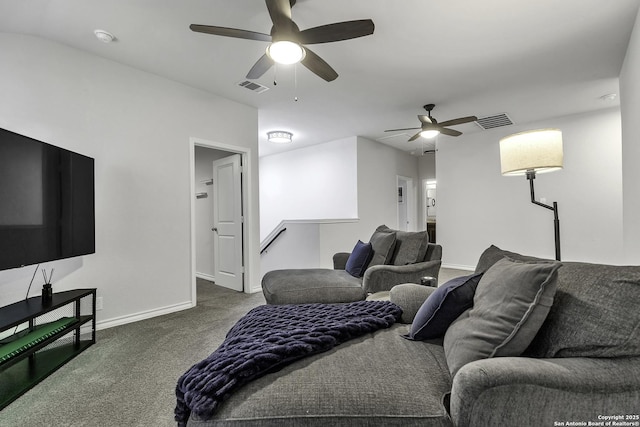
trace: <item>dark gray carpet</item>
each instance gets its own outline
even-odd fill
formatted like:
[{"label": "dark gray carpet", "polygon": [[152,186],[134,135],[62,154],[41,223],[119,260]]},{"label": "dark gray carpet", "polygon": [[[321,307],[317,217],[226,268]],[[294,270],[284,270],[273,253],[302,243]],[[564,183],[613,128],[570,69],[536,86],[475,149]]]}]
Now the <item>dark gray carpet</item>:
[{"label": "dark gray carpet", "polygon": [[0,426],[24,427],[95,426],[174,426],[175,386],[178,378],[192,365],[211,354],[223,341],[228,330],[250,309],[265,302],[261,293],[248,295],[216,286],[209,282],[198,280],[197,289],[198,303],[196,308],[97,332],[97,343],[0,412]]}]

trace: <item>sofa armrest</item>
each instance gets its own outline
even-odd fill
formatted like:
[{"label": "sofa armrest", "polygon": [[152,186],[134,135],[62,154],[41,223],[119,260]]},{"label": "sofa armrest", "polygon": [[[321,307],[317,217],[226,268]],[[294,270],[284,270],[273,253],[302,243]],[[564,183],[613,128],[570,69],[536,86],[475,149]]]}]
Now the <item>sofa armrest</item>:
[{"label": "sofa armrest", "polygon": [[402,308],[401,323],[409,324],[412,323],[418,311],[424,302],[437,288],[435,287],[421,285],[410,283],[395,285],[389,292],[389,300]]},{"label": "sofa armrest", "polygon": [[346,252],[340,252],[333,255],[333,261],[334,269],[337,270],[345,270],[346,264],[348,259],[350,255],[350,253]]},{"label": "sofa armrest", "polygon": [[370,267],[366,270],[363,279],[363,288],[366,293],[373,293],[383,291],[388,291],[396,285],[404,283],[420,283],[420,278],[426,276],[431,276],[437,279],[439,273],[441,262],[440,260],[435,260],[400,266],[386,265],[378,265]]},{"label": "sofa armrest", "polygon": [[618,358],[569,358],[537,359],[521,357],[502,357],[476,361],[463,366],[453,379],[450,403],[450,411],[453,423],[459,427],[476,426],[527,425],[560,425],[553,422],[577,421],[585,423],[603,421],[602,416],[619,414],[628,415],[638,415],[640,396],[640,357]]}]

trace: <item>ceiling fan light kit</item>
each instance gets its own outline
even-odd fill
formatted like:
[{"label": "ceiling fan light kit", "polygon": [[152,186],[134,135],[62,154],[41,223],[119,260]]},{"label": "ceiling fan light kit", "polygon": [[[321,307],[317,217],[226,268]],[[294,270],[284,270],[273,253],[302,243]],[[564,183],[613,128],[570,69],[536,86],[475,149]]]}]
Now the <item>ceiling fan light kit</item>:
[{"label": "ceiling fan light kit", "polygon": [[426,139],[430,139],[434,138],[441,133],[440,132],[440,131],[436,129],[431,129],[429,130],[425,130],[420,132],[420,136]]},{"label": "ceiling fan light kit", "polygon": [[290,41],[282,40],[270,44],[266,50],[267,55],[275,62],[279,64],[288,65],[297,63],[304,59],[306,55],[305,49],[300,44]]}]

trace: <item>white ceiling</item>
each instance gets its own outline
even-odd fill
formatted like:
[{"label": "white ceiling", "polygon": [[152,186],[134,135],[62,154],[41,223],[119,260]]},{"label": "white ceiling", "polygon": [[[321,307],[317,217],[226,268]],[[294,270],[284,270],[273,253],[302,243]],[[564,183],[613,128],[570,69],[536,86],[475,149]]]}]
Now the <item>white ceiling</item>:
[{"label": "white ceiling", "polygon": [[[640,0],[481,0],[401,0],[299,0],[293,9],[293,19],[301,30],[334,22],[371,18],[375,24],[375,33],[369,37],[312,46],[314,50],[338,72],[339,78],[329,84],[301,66],[278,67],[275,87],[273,68],[256,82],[271,88],[260,95],[237,85],[266,48],[266,43],[194,33],[188,29],[191,23],[240,28],[269,34],[272,23],[262,0],[0,0],[0,31],[39,36],[259,108],[260,155],[267,155],[283,150],[359,135],[375,140],[391,135],[383,130],[416,126],[424,104],[435,103],[434,117],[441,121],[467,115],[485,116],[506,112],[515,123],[525,123],[563,115],[590,111],[618,105],[618,100],[606,102],[598,97],[618,91],[618,77]],[[289,130],[294,133],[294,144],[284,147],[266,142],[267,130]],[[426,145],[422,139],[409,144],[407,135],[386,140],[389,145],[419,154]],[[117,41],[108,45],[97,41],[92,32],[99,28],[115,34]],[[465,133],[482,131],[473,123],[455,127]],[[447,136],[440,136],[437,143],[446,143]]]}]

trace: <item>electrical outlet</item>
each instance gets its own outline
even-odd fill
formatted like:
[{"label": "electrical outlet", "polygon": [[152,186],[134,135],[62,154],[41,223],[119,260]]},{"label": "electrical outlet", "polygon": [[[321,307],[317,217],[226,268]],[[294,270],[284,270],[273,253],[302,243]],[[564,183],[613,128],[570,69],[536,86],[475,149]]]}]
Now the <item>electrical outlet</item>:
[{"label": "electrical outlet", "polygon": [[96,300],[96,310],[102,310],[103,308],[103,297],[97,297]]}]

